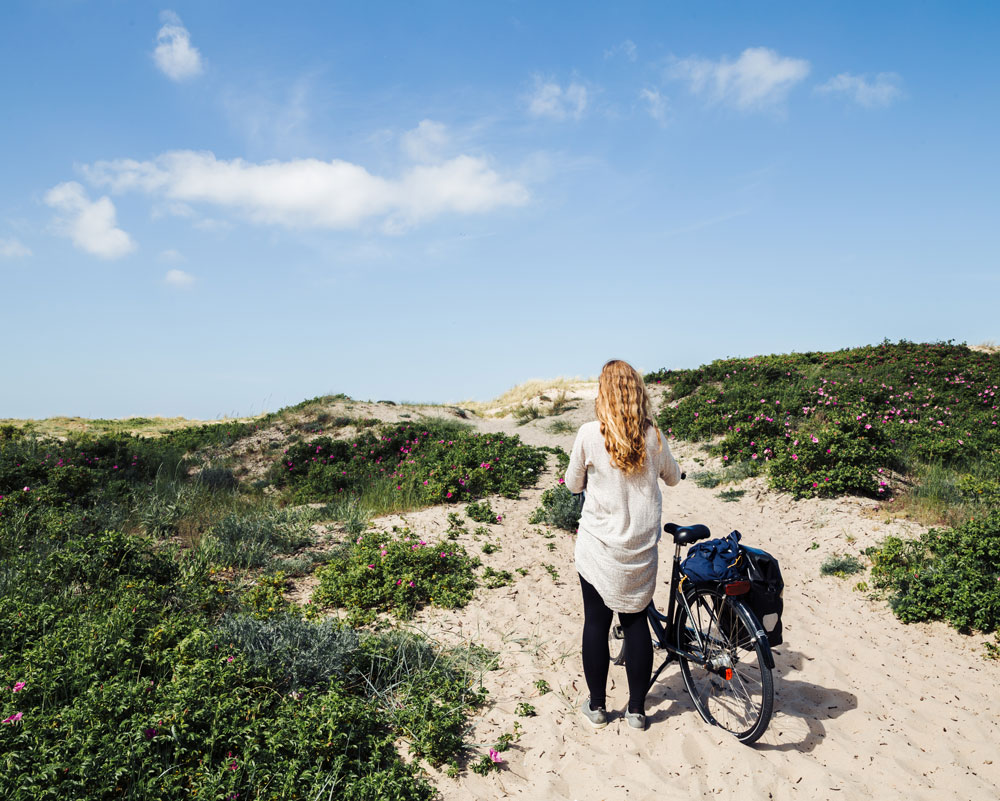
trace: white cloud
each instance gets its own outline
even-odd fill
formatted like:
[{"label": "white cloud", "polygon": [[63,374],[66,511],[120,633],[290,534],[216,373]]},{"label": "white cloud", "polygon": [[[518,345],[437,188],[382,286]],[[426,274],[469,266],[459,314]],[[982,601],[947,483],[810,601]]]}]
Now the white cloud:
[{"label": "white cloud", "polygon": [[535,116],[563,120],[567,118],[577,119],[581,118],[588,104],[588,93],[586,87],[576,82],[570,83],[565,89],[555,82],[546,82],[536,77],[534,90],[528,99],[530,113]]},{"label": "white cloud", "polygon": [[667,119],[669,106],[667,98],[660,93],[660,91],[654,88],[643,88],[639,94],[640,98],[646,103],[648,112],[652,118],[661,123],[665,123]]},{"label": "white cloud", "polygon": [[421,121],[416,128],[405,133],[402,138],[402,147],[407,156],[414,161],[424,163],[439,161],[450,140],[446,126],[441,123],[426,119]]},{"label": "white cloud", "polygon": [[637,47],[632,40],[627,39],[604,52],[605,59],[612,58],[620,53],[631,62],[637,61]]},{"label": "white cloud", "polygon": [[359,165],[339,160],[302,159],[253,163],[242,159],[218,160],[212,152],[171,151],[149,161],[122,160],[99,162],[82,169],[91,181],[115,192],[138,190],[172,202],[213,205],[242,212],[256,222],[299,228],[308,227],[341,229],[356,228],[368,221],[381,218],[387,228],[395,231],[446,213],[474,214],[528,202],[528,190],[516,181],[503,179],[483,158],[462,155],[434,164],[421,164],[410,167],[397,179],[375,176]]},{"label": "white cloud", "polygon": [[816,92],[831,94],[842,94],[862,106],[871,108],[888,106],[902,95],[901,78],[898,74],[889,72],[878,73],[871,81],[866,76],[841,73],[816,88]]},{"label": "white cloud", "polygon": [[203,71],[202,59],[199,50],[191,44],[190,35],[178,16],[173,11],[163,11],[161,15],[162,26],[157,35],[157,44],[153,54],[154,61],[159,69],[172,80],[181,81],[195,77]]},{"label": "white cloud", "polygon": [[763,47],[745,49],[735,62],[724,57],[718,61],[693,57],[676,62],[671,71],[672,77],[687,81],[693,94],[707,95],[713,102],[729,104],[743,110],[761,109],[780,105],[794,86],[804,80],[810,70],[810,63],[805,60],[780,56],[776,51]]},{"label": "white cloud", "polygon": [[172,263],[180,263],[186,260],[180,252],[174,249],[167,249],[159,253],[158,257],[161,262]]},{"label": "white cloud", "polygon": [[119,258],[135,250],[136,246],[130,235],[116,226],[116,215],[114,203],[106,196],[92,202],[83,187],[78,182],[64,182],[50,189],[44,197],[44,203],[62,214],[57,218],[57,229],[72,240],[76,247],[98,257],[109,259]]},{"label": "white cloud", "polygon": [[18,259],[32,256],[32,250],[15,238],[0,238],[0,258],[9,259]]},{"label": "white cloud", "polygon": [[190,274],[178,269],[169,269],[164,278],[165,283],[176,288],[186,289],[193,285],[196,279]]}]

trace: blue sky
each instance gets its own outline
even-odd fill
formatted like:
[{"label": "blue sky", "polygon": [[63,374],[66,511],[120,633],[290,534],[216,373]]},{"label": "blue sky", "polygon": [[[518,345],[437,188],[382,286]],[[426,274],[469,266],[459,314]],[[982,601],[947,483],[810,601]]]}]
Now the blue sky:
[{"label": "blue sky", "polygon": [[0,391],[0,417],[174,415],[208,418],[266,410],[330,391],[371,399],[442,401],[491,397],[528,378],[596,374],[606,358],[625,358],[640,368],[689,367],[721,357],[848,347],[888,339],[979,341],[1000,339],[1000,168],[996,136],[1000,104],[1000,5],[990,2],[740,2],[554,3],[111,2],[7,0],[0,28],[0,313],[8,335]]}]

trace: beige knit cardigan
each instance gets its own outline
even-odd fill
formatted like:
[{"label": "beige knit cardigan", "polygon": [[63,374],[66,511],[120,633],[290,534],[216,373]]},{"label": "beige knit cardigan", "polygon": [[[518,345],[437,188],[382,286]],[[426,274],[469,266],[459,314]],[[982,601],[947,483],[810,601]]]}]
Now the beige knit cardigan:
[{"label": "beige knit cardigan", "polygon": [[647,459],[642,471],[629,475],[612,465],[597,420],[583,425],[576,436],[564,483],[572,493],[586,492],[575,548],[576,567],[580,575],[595,587],[608,607],[619,612],[638,612],[646,607],[653,596],[658,564],[658,543],[661,529],[662,497],[657,479],[662,478],[669,487],[680,482],[681,471],[664,437],[651,425],[646,432]]}]

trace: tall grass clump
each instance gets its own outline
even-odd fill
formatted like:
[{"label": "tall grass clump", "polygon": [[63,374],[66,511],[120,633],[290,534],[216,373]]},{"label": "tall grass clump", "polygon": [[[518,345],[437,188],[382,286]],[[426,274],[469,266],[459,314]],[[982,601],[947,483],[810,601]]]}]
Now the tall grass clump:
[{"label": "tall grass clump", "polygon": [[250,568],[265,565],[275,554],[293,551],[311,542],[312,538],[303,520],[303,514],[299,512],[264,508],[230,512],[210,529],[202,542],[202,549],[213,562],[225,567]]},{"label": "tall grass clump", "polygon": [[821,565],[820,570],[821,575],[826,576],[836,576],[841,578],[864,571],[864,564],[855,556],[848,554],[832,554],[825,559]]},{"label": "tall grass clump", "polygon": [[526,404],[521,404],[517,406],[512,410],[512,414],[518,425],[523,425],[542,416],[542,412],[536,404],[530,403]]},{"label": "tall grass clump", "polygon": [[578,427],[566,420],[555,420],[547,426],[547,429],[550,433],[558,435],[572,433],[574,433]]}]

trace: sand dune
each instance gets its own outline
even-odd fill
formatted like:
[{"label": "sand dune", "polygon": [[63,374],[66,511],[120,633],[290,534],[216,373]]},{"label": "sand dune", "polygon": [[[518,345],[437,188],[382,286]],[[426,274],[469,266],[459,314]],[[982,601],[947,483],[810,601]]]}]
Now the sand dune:
[{"label": "sand dune", "polygon": [[[486,749],[519,721],[524,729],[520,740],[506,753],[504,770],[482,777],[467,771],[457,780],[436,772],[431,776],[445,799],[644,799],[648,798],[887,799],[995,799],[1000,785],[1000,665],[983,659],[982,639],[960,635],[942,624],[903,625],[884,604],[852,589],[856,580],[821,577],[818,566],[831,553],[856,553],[890,533],[916,534],[916,524],[875,518],[870,501],[849,498],[799,501],[766,490],[763,480],[751,479],[740,486],[748,491],[739,501],[727,503],[689,481],[664,490],[664,521],[708,524],[717,537],[739,528],[748,543],[768,549],[781,560],[785,581],[785,644],[777,649],[775,716],[761,742],[750,748],[701,720],[685,692],[677,666],[668,667],[648,699],[649,728],[642,733],[628,728],[621,716],[626,700],[624,668],[610,667],[608,705],[614,711],[609,727],[595,732],[582,723],[576,709],[586,693],[579,650],[583,605],[573,564],[573,535],[527,523],[542,491],[555,483],[554,460],[550,472],[518,500],[491,498],[504,523],[490,526],[490,537],[502,550],[481,558],[497,569],[527,568],[509,587],[481,591],[463,611],[425,610],[413,624],[444,642],[474,641],[499,652],[499,668],[483,676],[492,701],[474,719],[471,740]],[[517,433],[534,444],[571,445],[574,434],[553,435],[546,430],[553,420],[542,418],[519,428],[509,417],[474,420],[480,430]],[[447,509],[439,507],[375,520],[380,527],[404,523],[422,535],[437,536],[445,529]],[[592,417],[592,393],[581,385],[577,408],[559,417],[577,425]],[[697,457],[711,463],[695,445],[671,444],[680,462],[692,472]],[[667,580],[672,549],[661,547],[660,582]],[[535,705],[536,717],[517,717],[514,707],[523,700]],[[553,691],[541,696],[533,685],[544,678]],[[464,537],[471,552],[480,553],[482,541]],[[555,581],[543,564],[559,572]],[[664,585],[657,601],[667,600]]]}]

